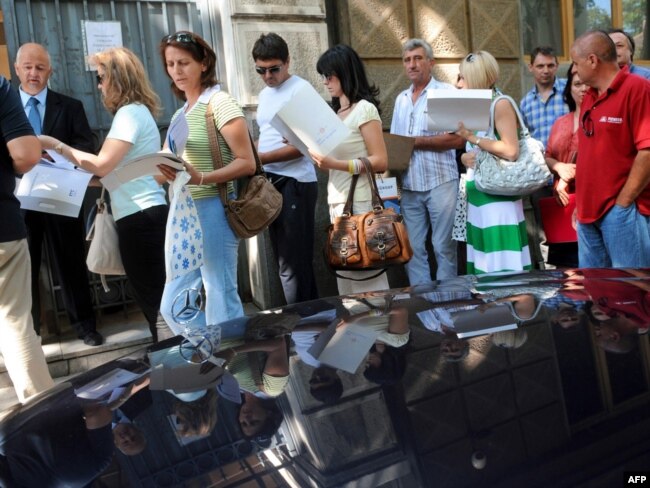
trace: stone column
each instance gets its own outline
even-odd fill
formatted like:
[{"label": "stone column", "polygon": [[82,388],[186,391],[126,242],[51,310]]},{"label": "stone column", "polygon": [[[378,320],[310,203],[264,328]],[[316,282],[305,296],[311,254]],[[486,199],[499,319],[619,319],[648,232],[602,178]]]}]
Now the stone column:
[{"label": "stone column", "polygon": [[[258,93],[266,86],[255,71],[251,51],[254,43],[262,33],[274,32],[282,36],[289,46],[292,73],[298,75],[314,85],[326,97],[326,92],[316,70],[316,62],[321,53],[329,47],[324,0],[229,0],[219,4],[219,16],[221,20],[221,35],[223,39],[223,51],[225,72],[221,74],[229,92],[237,99],[244,108],[253,137],[257,139],[258,129],[255,122]],[[246,273],[240,274],[240,288],[250,293],[253,302],[263,309],[283,305],[284,299],[268,234],[267,232],[246,241],[240,252],[240,264],[245,264]],[[326,175],[319,176],[319,195],[314,264],[317,269],[317,276],[323,276],[321,250],[324,234],[321,230],[327,222],[326,195]],[[336,294],[336,287],[319,282],[319,289],[322,296]],[[246,281],[250,282],[250,288],[246,290]]]}]

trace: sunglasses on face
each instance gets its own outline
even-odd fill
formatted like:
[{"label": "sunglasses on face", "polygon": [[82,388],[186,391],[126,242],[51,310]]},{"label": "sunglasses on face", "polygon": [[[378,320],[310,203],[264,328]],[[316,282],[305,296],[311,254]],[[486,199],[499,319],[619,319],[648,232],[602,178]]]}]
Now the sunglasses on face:
[{"label": "sunglasses on face", "polygon": [[196,41],[193,35],[189,33],[178,33],[176,34],[172,34],[164,37],[162,41],[168,44],[173,42],[188,43],[192,43],[196,44]]},{"label": "sunglasses on face", "polygon": [[255,70],[258,74],[263,75],[264,75],[268,72],[272,74],[278,73],[282,68],[282,65],[277,65],[266,68],[266,67],[259,66],[255,65]]},{"label": "sunglasses on face", "polygon": [[104,75],[96,74],[96,80],[98,85],[102,85],[104,80]]}]

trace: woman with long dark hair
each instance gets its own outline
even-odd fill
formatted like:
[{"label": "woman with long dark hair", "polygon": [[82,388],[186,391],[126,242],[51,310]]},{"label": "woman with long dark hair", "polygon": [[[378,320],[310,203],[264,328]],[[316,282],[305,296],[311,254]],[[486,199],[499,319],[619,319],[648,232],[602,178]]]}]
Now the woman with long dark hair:
[{"label": "woman with long dark hair", "polygon": [[[364,213],[372,209],[370,187],[365,174],[365,169],[359,158],[364,157],[369,160],[373,173],[385,171],[387,166],[387,154],[382,133],[382,127],[379,111],[378,89],[369,83],[362,61],[356,52],[349,46],[341,44],[329,49],[321,55],[317,63],[317,71],[321,75],[324,84],[332,98],[331,107],[350,130],[350,135],[326,157],[309,151],[318,168],[329,173],[328,187],[328,201],[331,219],[341,215],[350,187],[353,174],[360,174],[354,194],[353,214]],[[338,278],[338,292],[344,294],[389,289],[388,281],[385,273],[374,278],[361,281]],[[376,274],[376,271],[347,271],[338,273],[357,280]]]}]

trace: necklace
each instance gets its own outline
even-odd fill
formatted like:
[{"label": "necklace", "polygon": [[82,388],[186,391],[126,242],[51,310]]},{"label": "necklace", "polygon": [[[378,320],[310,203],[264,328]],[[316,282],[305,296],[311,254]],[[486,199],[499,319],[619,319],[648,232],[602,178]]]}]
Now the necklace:
[{"label": "necklace", "polygon": [[340,108],[337,112],[337,114],[339,114],[348,110],[351,108],[352,104],[349,105],[344,108]]}]

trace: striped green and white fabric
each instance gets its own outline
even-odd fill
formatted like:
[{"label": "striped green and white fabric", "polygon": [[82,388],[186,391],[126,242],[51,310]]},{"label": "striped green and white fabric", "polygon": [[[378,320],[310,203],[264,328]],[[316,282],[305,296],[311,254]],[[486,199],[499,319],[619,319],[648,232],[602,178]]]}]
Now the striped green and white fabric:
[{"label": "striped green and white fabric", "polygon": [[475,186],[473,169],[468,169],[467,178],[467,274],[478,274],[502,271],[515,271],[532,269],[528,244],[527,233],[522,201],[520,197],[495,196],[480,192]]},{"label": "striped green and white fabric", "polygon": [[[214,170],[205,117],[208,102],[212,104],[213,114],[217,129],[221,130],[228,122],[238,117],[244,117],[243,111],[236,101],[227,93],[214,87],[202,93],[198,101],[185,115],[189,129],[189,134],[182,157],[194,166],[197,171],[206,173]],[[219,195],[216,184],[207,184],[205,185],[188,185],[192,196],[195,200]],[[220,136],[219,141],[224,166],[228,165],[233,159],[232,153],[224,138]],[[229,193],[234,191],[233,182],[228,182],[227,187]],[[183,112],[184,106],[173,115],[172,120]]]}]

